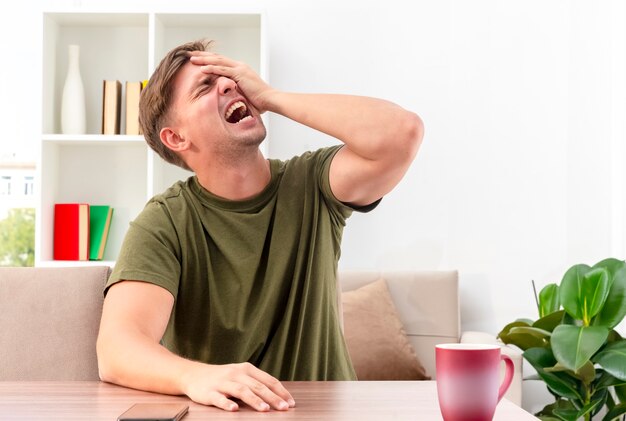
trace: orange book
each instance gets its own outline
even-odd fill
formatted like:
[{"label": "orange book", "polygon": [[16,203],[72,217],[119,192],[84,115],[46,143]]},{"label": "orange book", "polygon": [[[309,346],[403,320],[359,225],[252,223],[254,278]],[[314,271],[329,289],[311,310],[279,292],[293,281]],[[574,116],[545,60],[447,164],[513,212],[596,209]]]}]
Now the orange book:
[{"label": "orange book", "polygon": [[55,260],[89,260],[89,205],[81,203],[69,203],[67,204],[55,204],[54,219],[54,251],[53,256]]}]

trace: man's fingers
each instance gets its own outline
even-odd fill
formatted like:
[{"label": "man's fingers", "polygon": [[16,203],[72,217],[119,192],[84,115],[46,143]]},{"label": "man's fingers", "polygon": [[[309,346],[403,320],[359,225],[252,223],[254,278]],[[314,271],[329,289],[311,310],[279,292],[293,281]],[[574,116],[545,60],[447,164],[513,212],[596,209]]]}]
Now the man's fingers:
[{"label": "man's fingers", "polygon": [[190,60],[193,64],[200,65],[210,65],[208,64],[217,65],[221,65],[225,66],[234,67],[240,64],[240,63],[220,55],[214,54],[208,55],[191,55]]},{"label": "man's fingers", "polygon": [[233,68],[223,66],[211,65],[204,65],[200,67],[202,72],[209,74],[213,74],[226,77],[233,78],[235,72]]},{"label": "man's fingers", "polygon": [[239,409],[239,405],[233,401],[228,398],[226,395],[215,390],[211,390],[198,396],[191,395],[193,400],[198,403],[205,405],[211,405],[224,410],[229,411],[236,411]]},{"label": "man's fingers", "polygon": [[211,405],[229,411],[238,411],[239,405],[234,401],[239,400],[256,411],[267,412],[272,408],[283,411],[295,405],[291,396],[277,379],[248,363],[236,363],[224,365],[201,365],[202,369],[192,373],[185,392],[193,401],[206,405]]},{"label": "man's fingers", "polygon": [[232,382],[232,381],[224,384],[220,389],[221,392],[229,396],[239,399],[257,411],[266,412],[270,410],[270,405],[250,389],[247,385],[237,382]]},{"label": "man's fingers", "polygon": [[276,410],[286,410],[290,407],[288,402],[276,394],[265,385],[260,382],[256,381],[254,378],[250,377],[248,381],[250,389],[254,393]]},{"label": "man's fingers", "polygon": [[207,404],[212,405],[219,408],[224,410],[233,412],[238,410],[239,406],[233,401],[227,398],[224,394],[217,392],[211,392],[207,397]]},{"label": "man's fingers", "polygon": [[249,375],[260,383],[266,386],[272,392],[279,397],[289,405],[289,407],[295,407],[295,402],[292,396],[279,380],[267,373],[251,365],[248,371]]}]

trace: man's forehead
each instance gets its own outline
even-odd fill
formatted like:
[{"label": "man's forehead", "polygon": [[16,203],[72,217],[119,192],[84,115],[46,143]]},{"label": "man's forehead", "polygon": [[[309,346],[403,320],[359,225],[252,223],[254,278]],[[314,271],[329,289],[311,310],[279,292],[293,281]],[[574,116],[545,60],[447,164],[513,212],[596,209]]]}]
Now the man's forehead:
[{"label": "man's forehead", "polygon": [[204,74],[201,70],[200,66],[192,64],[191,62],[186,62],[180,69],[177,73],[175,79],[180,83],[184,85],[192,86],[199,82],[199,81],[203,79]]},{"label": "man's forehead", "polygon": [[200,81],[204,78],[205,74],[200,70],[200,66],[195,65],[190,62],[186,62],[179,70],[174,77],[173,83],[175,87],[174,92],[175,96],[182,95],[188,95]]}]

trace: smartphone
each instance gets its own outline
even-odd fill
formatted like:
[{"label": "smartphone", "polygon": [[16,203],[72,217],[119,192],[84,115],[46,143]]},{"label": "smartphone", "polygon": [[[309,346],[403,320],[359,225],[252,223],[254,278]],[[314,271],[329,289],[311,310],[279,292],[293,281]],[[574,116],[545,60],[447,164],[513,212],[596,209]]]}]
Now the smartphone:
[{"label": "smartphone", "polygon": [[139,403],[134,405],[118,417],[118,421],[179,421],[188,411],[188,405],[176,403]]}]

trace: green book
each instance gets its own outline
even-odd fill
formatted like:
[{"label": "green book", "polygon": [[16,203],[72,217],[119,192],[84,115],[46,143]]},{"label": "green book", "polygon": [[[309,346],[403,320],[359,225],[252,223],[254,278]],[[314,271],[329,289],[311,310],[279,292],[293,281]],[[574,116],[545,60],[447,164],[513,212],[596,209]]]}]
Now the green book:
[{"label": "green book", "polygon": [[89,260],[102,260],[104,255],[105,248],[107,241],[113,212],[113,208],[109,206],[90,206],[89,212],[90,226],[90,237]]}]

